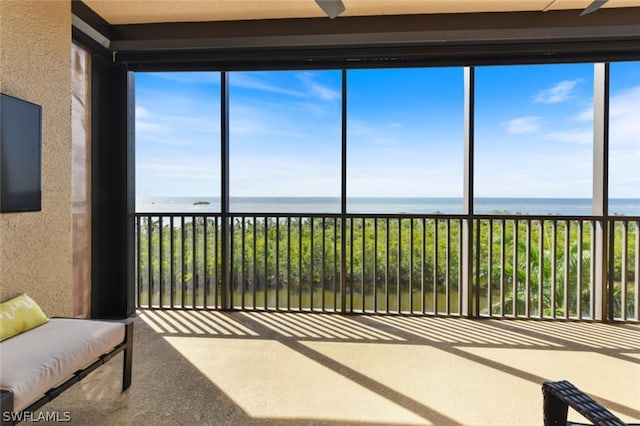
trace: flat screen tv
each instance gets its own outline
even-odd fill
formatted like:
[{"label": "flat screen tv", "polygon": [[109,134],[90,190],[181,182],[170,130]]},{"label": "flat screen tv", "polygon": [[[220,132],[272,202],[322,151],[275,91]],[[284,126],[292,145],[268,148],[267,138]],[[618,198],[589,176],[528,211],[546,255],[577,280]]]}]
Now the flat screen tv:
[{"label": "flat screen tv", "polygon": [[41,159],[42,137],[42,107],[38,105],[0,93],[0,212],[16,212],[37,211],[41,210]]}]

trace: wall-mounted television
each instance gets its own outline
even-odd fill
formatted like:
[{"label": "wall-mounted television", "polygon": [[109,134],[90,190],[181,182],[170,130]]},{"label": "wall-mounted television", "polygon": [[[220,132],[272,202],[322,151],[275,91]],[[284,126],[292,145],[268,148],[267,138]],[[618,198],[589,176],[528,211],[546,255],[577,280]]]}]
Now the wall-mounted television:
[{"label": "wall-mounted television", "polygon": [[0,212],[16,212],[37,211],[41,210],[41,162],[42,140],[42,107],[38,105],[4,94],[0,94]]}]

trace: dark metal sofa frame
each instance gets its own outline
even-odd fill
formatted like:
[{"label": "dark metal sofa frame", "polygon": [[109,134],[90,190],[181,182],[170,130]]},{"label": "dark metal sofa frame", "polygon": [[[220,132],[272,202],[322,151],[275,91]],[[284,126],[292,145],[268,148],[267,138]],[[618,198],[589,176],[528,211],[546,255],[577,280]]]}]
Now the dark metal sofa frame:
[{"label": "dark metal sofa frame", "polygon": [[542,388],[544,403],[544,426],[573,425],[585,425],[582,423],[567,422],[568,412],[568,408],[571,407],[591,422],[595,426],[626,426],[631,425],[624,422],[604,407],[569,382],[565,380],[554,382],[547,382],[543,383]]},{"label": "dark metal sofa frame", "polygon": [[130,387],[131,383],[132,369],[133,337],[133,321],[129,319],[117,320],[125,325],[125,336],[123,341],[110,351],[102,355],[96,360],[88,366],[75,372],[71,377],[57,387],[47,390],[42,397],[17,413],[13,411],[13,392],[4,389],[0,389],[0,426],[13,425],[20,422],[25,417],[23,413],[34,412],[60,395],[74,384],[80,381],[90,373],[100,366],[104,364],[119,353],[123,352],[122,392]]}]

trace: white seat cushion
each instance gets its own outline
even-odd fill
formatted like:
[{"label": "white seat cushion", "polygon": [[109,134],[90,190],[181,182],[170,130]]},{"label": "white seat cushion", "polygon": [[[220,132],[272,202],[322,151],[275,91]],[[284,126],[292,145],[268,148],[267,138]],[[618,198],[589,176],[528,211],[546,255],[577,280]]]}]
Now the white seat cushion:
[{"label": "white seat cushion", "polygon": [[53,318],[47,323],[4,341],[0,342],[0,388],[11,390],[14,395],[14,411],[21,411],[50,389],[60,384],[77,371],[86,367],[123,341],[125,334],[125,327],[123,323],[92,320]]}]

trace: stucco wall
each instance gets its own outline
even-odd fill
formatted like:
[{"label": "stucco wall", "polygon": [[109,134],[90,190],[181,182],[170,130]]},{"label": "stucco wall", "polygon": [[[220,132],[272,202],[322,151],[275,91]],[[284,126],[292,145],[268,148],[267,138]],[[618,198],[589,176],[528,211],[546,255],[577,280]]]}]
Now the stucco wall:
[{"label": "stucco wall", "polygon": [[48,315],[72,315],[71,184],[71,95],[70,72],[71,50],[71,5],[69,0],[29,1],[0,0],[0,90],[5,93],[43,106],[42,212],[0,214],[0,299],[4,299],[26,291],[40,304]]}]

